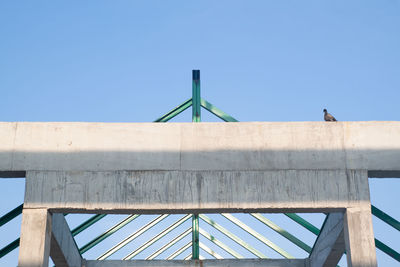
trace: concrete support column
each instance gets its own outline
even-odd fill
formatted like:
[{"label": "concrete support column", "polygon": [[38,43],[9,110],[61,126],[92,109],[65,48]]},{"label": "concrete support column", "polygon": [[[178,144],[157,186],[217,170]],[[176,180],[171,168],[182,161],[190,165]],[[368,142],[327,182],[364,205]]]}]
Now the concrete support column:
[{"label": "concrete support column", "polygon": [[339,212],[340,213],[330,213],[327,218],[319,235],[314,245],[313,249],[309,258],[310,260],[310,267],[335,267],[340,260],[342,256],[345,251],[345,247],[343,233],[343,228],[344,214]]},{"label": "concrete support column", "polygon": [[82,267],[82,258],[80,254],[77,246],[71,233],[63,214],[55,213],[52,216],[52,238],[51,243],[50,256],[57,267]]},{"label": "concrete support column", "polygon": [[51,237],[51,227],[52,221],[51,216],[47,209],[24,209],[23,213],[21,229],[20,244],[19,254],[18,267],[48,267]]},{"label": "concrete support column", "polygon": [[376,267],[377,265],[375,245],[372,223],[371,210],[369,203],[358,207],[348,208],[347,207],[344,218],[344,231],[345,243],[347,254],[347,262],[349,267]]}]

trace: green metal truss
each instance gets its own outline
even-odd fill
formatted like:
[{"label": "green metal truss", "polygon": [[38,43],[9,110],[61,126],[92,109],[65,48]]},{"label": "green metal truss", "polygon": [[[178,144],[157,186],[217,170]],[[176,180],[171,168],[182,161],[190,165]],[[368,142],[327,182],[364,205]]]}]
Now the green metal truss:
[{"label": "green metal truss", "polygon": [[[200,241],[200,235],[208,240],[221,249],[235,258],[240,259],[245,257],[200,227],[200,219],[258,258],[268,258],[264,254],[245,241],[229,231],[225,228],[203,214],[192,214],[190,215],[184,215],[179,219],[154,236],[144,243],[138,248],[126,255],[123,259],[129,261],[151,246],[159,240],[191,218],[192,220],[192,226],[179,234],[163,246],[152,253],[146,260],[152,260],[176,244],[191,233],[193,239],[177,249],[165,259],[174,259],[185,252],[191,247],[191,252],[183,257],[186,259],[205,259],[200,254],[200,248],[205,252],[213,257],[219,259],[223,257]],[[201,97],[200,90],[200,70],[193,70],[192,77],[192,97],[153,122],[167,122],[190,107],[192,107],[192,122],[201,122],[201,108],[203,108],[216,116],[226,122],[237,122],[237,120],[219,109]],[[293,256],[251,228],[231,214],[220,214],[225,218],[249,234],[274,251],[286,258],[293,258]],[[154,219],[98,257],[97,259],[102,260],[106,259],[119,250],[137,238],[170,215],[163,214]],[[312,248],[308,245],[290,233],[283,229],[261,214],[257,213],[251,213],[250,215],[266,226],[273,230],[306,252],[311,254]],[[90,241],[79,249],[81,254],[85,253],[133,221],[141,215],[138,214],[128,216],[112,227]],[[372,214],[395,229],[400,231],[400,222],[371,204]],[[298,215],[293,213],[285,213],[285,215],[312,233],[318,236],[321,230],[316,227]],[[100,215],[94,215],[71,231],[74,237],[107,216],[105,213]],[[376,247],[400,263],[400,253],[391,248],[379,240],[375,238]],[[23,207],[23,203],[0,218],[0,227],[21,214]],[[19,246],[19,238],[4,247],[0,250],[0,259]]]}]

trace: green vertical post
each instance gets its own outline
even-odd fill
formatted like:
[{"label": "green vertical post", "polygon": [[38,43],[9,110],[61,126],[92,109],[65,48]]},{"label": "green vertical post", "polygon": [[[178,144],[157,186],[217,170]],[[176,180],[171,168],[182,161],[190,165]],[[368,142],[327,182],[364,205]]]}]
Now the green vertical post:
[{"label": "green vertical post", "polygon": [[200,122],[201,120],[201,105],[200,86],[200,70],[193,70],[192,73],[192,121],[195,122]]},{"label": "green vertical post", "polygon": [[199,259],[199,219],[199,215],[197,214],[193,214],[192,217],[192,259]]},{"label": "green vertical post", "polygon": [[[192,122],[201,122],[201,107],[200,84],[200,70],[193,70],[192,73]],[[199,259],[199,253],[200,255],[199,248],[199,214],[193,214],[192,217],[192,259]]]}]

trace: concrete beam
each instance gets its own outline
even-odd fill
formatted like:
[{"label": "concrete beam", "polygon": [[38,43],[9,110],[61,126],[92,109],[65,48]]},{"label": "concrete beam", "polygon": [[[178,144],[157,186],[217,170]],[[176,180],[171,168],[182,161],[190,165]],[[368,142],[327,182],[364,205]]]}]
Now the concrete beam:
[{"label": "concrete beam", "polygon": [[344,220],[344,232],[347,260],[347,267],[376,267],[377,265],[375,244],[373,231],[371,209],[370,204],[346,209]]},{"label": "concrete beam", "polygon": [[79,212],[108,213],[187,213],[230,212],[328,212],[343,210],[348,207],[355,206],[365,203],[369,204],[369,194],[367,172],[362,170],[356,171],[332,170],[328,171],[285,170],[281,171],[126,171],[104,172],[55,172],[29,171],[26,178],[25,207],[34,208],[47,208],[54,212],[67,212],[75,213]]},{"label": "concrete beam", "polygon": [[51,245],[50,256],[57,267],[82,267],[82,258],[73,237],[72,236],[70,230],[66,221],[63,214],[57,213],[52,215],[52,234]]},{"label": "concrete beam", "polygon": [[26,172],[24,171],[0,171],[0,178],[24,178],[26,174]]},{"label": "concrete beam", "polygon": [[314,170],[339,169],[364,169],[376,172],[393,171],[392,175],[400,176],[400,122],[338,122],[334,123],[318,122],[260,122],[226,123],[84,123],[52,123],[0,122],[0,171],[21,171],[38,170],[61,171],[103,171],[126,170],[273,170],[305,169]]},{"label": "concrete beam", "polygon": [[309,258],[310,260],[310,267],[335,267],[340,260],[342,256],[345,251],[345,247],[343,231],[343,227],[344,213],[330,213],[327,218],[317,239],[315,243],[311,254]]},{"label": "concrete beam", "polygon": [[18,267],[48,267],[49,256],[50,252],[51,229],[52,219],[47,209],[28,209],[24,208],[23,211],[20,240]]},{"label": "concrete beam", "polygon": [[175,260],[153,260],[149,261],[143,260],[135,260],[131,261],[117,260],[94,261],[89,260],[82,266],[87,267],[157,267],[161,266],[166,267],[307,267],[307,259],[249,259],[237,260],[225,259],[223,260],[187,260],[183,261]]}]

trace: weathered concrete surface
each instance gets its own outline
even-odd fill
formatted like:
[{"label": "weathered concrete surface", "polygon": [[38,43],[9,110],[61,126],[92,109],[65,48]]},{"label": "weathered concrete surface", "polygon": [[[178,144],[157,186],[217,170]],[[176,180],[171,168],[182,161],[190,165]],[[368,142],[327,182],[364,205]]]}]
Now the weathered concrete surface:
[{"label": "weathered concrete surface", "polygon": [[317,122],[260,122],[228,123],[67,123],[27,123],[23,122],[13,123],[1,122],[0,130],[0,174],[11,175],[5,171],[48,170],[81,171],[145,170],[257,170],[302,169],[318,170],[331,169],[363,169],[373,171],[377,174],[400,176],[400,122],[339,122],[335,123]]},{"label": "weathered concrete surface", "polygon": [[49,212],[45,209],[28,209],[24,208],[23,212],[21,230],[19,254],[18,263],[18,267],[48,267],[49,256],[50,252],[51,228],[52,221]]},{"label": "weathered concrete surface", "polygon": [[235,260],[225,259],[223,260],[187,260],[183,261],[175,260],[154,260],[150,261],[140,260],[127,261],[119,260],[92,261],[88,261],[82,266],[87,267],[161,267],[159,266],[166,267],[307,267],[307,259],[251,259]]},{"label": "weathered concrete surface", "polygon": [[340,260],[345,250],[344,234],[343,233],[344,213],[330,213],[327,218],[319,235],[315,243],[311,254],[309,258],[310,260],[310,267],[335,267]]},{"label": "weathered concrete surface", "polygon": [[57,267],[82,267],[82,259],[75,242],[71,234],[70,230],[66,221],[63,214],[56,213],[52,215],[52,236],[51,243],[50,256]]},{"label": "weathered concrete surface", "polygon": [[27,171],[25,201],[25,207],[34,208],[46,207],[55,212],[133,213],[149,213],[238,212],[282,212],[286,211],[321,212],[344,210],[344,208],[369,203],[369,193],[367,173],[365,170],[355,171],[345,170],[327,171],[285,170],[281,171],[141,171],[89,172],[53,172]]},{"label": "weathered concrete surface", "polygon": [[377,267],[376,252],[374,238],[370,205],[362,205],[360,206],[346,209],[344,220],[344,233],[346,249],[347,261],[348,267]]}]

